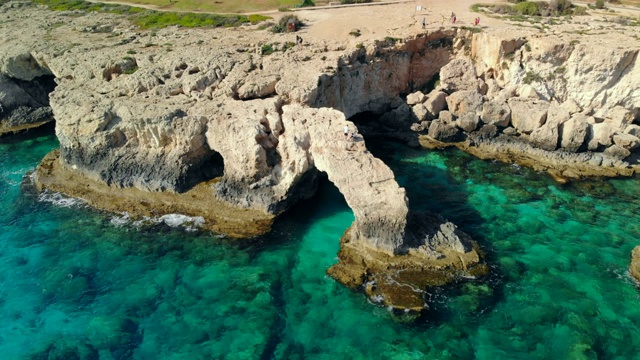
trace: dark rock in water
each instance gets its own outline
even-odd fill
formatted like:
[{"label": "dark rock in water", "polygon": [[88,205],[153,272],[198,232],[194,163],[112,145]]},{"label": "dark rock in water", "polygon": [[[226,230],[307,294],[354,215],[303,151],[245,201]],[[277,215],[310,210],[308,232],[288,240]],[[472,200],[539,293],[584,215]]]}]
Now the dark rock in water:
[{"label": "dark rock in water", "polygon": [[632,254],[630,269],[630,272],[633,277],[639,281],[640,281],[640,246],[638,246],[633,249]]},{"label": "dark rock in water", "polygon": [[441,141],[446,142],[450,142],[459,141],[461,137],[460,131],[455,125],[451,124],[446,124],[440,121],[433,121],[429,128],[429,135],[434,138]]},{"label": "dark rock in water", "polygon": [[489,268],[483,263],[476,243],[466,234],[437,214],[427,213],[411,213],[408,217],[407,232],[404,239],[405,253],[401,256],[395,256],[369,248],[361,248],[354,239],[355,232],[352,226],[341,239],[341,248],[338,256],[340,261],[326,272],[340,282],[353,289],[362,289],[373,302],[409,313],[419,313],[424,310],[426,303],[425,295],[429,287],[444,285],[459,280],[463,277],[485,276]]}]

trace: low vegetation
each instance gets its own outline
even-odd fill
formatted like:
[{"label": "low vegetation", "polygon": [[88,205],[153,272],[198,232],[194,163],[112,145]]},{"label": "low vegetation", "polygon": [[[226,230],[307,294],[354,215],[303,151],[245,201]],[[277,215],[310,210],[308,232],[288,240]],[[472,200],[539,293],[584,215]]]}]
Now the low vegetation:
[{"label": "low vegetation", "polygon": [[365,3],[369,3],[373,1],[371,0],[340,0],[341,4],[352,4]]},{"label": "low vegetation", "polygon": [[[490,12],[498,14],[508,15],[517,17],[520,16],[540,16],[544,17],[555,16],[561,16],[582,15],[586,14],[586,8],[572,4],[570,0],[552,0],[548,2],[544,1],[515,1],[515,5],[505,4],[485,4],[479,3],[471,5],[471,10],[475,12]],[[519,21],[525,20],[516,18],[510,20]]]},{"label": "low vegetation", "polygon": [[288,31],[288,25],[290,22],[293,23],[294,31],[298,30],[304,25],[297,16],[289,14],[282,17],[277,24],[272,27],[271,31],[275,33],[282,33]]},{"label": "low vegetation", "polygon": [[196,13],[187,13],[167,12],[148,10],[142,8],[116,4],[97,3],[93,3],[81,0],[31,0],[39,4],[47,5],[50,9],[58,11],[78,11],[89,12],[93,11],[98,12],[128,15],[133,23],[142,28],[161,28],[171,26],[190,27],[234,27],[246,24],[255,24],[270,19],[270,17],[259,15],[227,15]]}]

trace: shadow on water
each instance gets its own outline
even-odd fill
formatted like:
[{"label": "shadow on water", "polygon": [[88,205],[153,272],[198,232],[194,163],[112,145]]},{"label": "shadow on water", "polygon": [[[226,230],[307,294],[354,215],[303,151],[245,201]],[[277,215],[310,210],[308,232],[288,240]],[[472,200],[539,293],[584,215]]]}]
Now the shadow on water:
[{"label": "shadow on water", "polygon": [[45,136],[55,135],[55,122],[49,122],[39,127],[32,129],[22,131],[15,133],[9,133],[0,135],[0,144],[16,144],[25,141],[29,140],[33,140]]},{"label": "shadow on water", "polygon": [[[485,255],[485,260],[491,269],[488,276],[474,280],[461,280],[446,286],[429,289],[427,299],[429,309],[411,326],[437,326],[447,322],[459,314],[459,308],[469,309],[469,314],[481,314],[489,310],[504,298],[503,289],[505,283],[500,266],[493,260],[497,257],[490,241],[483,236],[481,230],[486,221],[482,215],[469,204],[469,194],[463,182],[457,179],[466,178],[473,169],[467,169],[470,160],[463,153],[457,154],[445,149],[444,162],[437,166],[424,160],[426,153],[434,150],[415,149],[399,143],[378,137],[367,140],[368,149],[392,169],[399,184],[406,189],[411,211],[427,211],[441,214],[471,236],[480,246]],[[454,313],[451,309],[457,309]]]}]

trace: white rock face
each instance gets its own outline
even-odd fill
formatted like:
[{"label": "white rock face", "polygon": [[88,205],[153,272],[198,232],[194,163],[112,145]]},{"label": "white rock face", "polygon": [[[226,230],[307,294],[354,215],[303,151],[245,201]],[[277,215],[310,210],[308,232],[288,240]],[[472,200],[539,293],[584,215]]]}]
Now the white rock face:
[{"label": "white rock face", "polygon": [[[640,74],[640,62],[637,47],[613,46],[605,42],[582,42],[572,45],[566,40],[554,35],[529,36],[524,32],[484,32],[473,35],[472,53],[478,75],[483,75],[487,78],[495,78],[499,86],[506,89],[512,86],[521,87],[527,74],[542,78],[547,77],[555,79],[544,82],[535,81],[530,85],[546,99],[552,97],[563,102],[570,100],[580,107],[597,109],[595,116],[605,117],[609,109],[620,106],[631,111],[640,108],[640,89],[637,84]],[[522,46],[528,41],[528,47]]]}]

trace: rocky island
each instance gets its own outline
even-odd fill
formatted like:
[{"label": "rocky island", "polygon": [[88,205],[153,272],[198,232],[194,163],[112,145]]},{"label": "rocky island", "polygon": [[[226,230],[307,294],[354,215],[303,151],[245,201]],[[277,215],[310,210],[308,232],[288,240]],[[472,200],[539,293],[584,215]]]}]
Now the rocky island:
[{"label": "rocky island", "polygon": [[[629,38],[627,28],[588,37],[563,30],[577,26],[572,23],[534,34],[528,29],[433,27],[423,30],[411,25],[384,37],[371,33],[341,41],[315,36],[313,26],[306,32],[304,46],[295,45],[292,34],[273,34],[254,25],[230,29],[138,29],[123,16],[99,13],[54,12],[28,3],[10,2],[2,6],[1,25],[5,36],[0,43],[0,129],[6,133],[54,120],[60,149],[46,156],[35,173],[37,188],[82,198],[96,208],[142,216],[160,216],[172,213],[204,217],[204,228],[233,237],[251,237],[268,231],[274,219],[294,204],[313,195],[319,179],[325,177],[339,189],[356,218],[340,240],[339,262],[327,272],[348,287],[363,289],[372,300],[399,310],[421,312],[427,287],[487,273],[479,247],[468,235],[437,214],[411,212],[405,190],[398,185],[391,169],[367,150],[365,138],[382,134],[424,147],[455,146],[481,158],[521,163],[548,172],[562,182],[587,176],[631,176],[637,171],[640,142],[640,72],[638,41]],[[364,134],[351,141],[341,135],[345,125]]]}]

